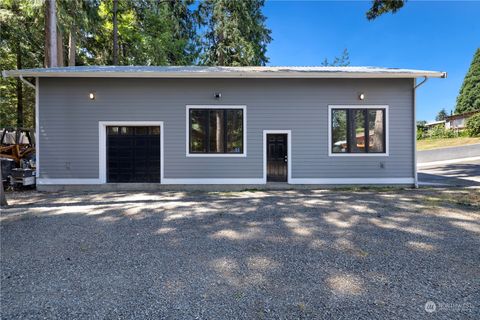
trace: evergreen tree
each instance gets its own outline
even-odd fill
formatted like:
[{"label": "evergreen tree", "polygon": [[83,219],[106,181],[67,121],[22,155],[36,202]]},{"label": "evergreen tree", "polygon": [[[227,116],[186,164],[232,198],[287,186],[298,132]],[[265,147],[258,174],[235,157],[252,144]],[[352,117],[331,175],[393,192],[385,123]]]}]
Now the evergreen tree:
[{"label": "evergreen tree", "polygon": [[116,18],[117,32],[114,32],[113,18],[115,9],[113,0],[101,2],[98,11],[101,22],[87,47],[92,64],[108,65],[114,63],[114,47],[116,47],[112,41],[113,35],[117,34],[118,59],[116,64],[121,65],[188,65],[194,63],[197,57],[197,36],[194,15],[191,9],[194,0],[170,1],[142,0],[144,1],[117,1]]},{"label": "evergreen tree", "polygon": [[[44,59],[44,12],[42,3],[26,0],[2,0],[0,3],[0,70],[5,70],[27,68],[42,67]],[[34,101],[35,95],[34,90],[27,87],[18,79],[6,78],[8,79],[0,78],[0,127],[8,126],[33,127],[34,119]]]},{"label": "evergreen tree", "polygon": [[324,66],[349,66],[350,64],[350,60],[349,53],[347,49],[344,49],[344,50],[341,56],[339,57],[335,57],[333,61],[331,62],[329,62],[327,58],[325,58],[321,65]]},{"label": "evergreen tree", "polygon": [[395,13],[404,6],[406,0],[373,0],[372,6],[366,14],[368,20],[373,20],[386,13]]},{"label": "evergreen tree", "polygon": [[87,64],[87,60],[85,47],[91,34],[95,32],[99,26],[100,20],[98,13],[98,1],[94,0],[57,0],[58,14],[58,26],[62,35],[66,35],[65,39],[62,38],[62,50],[66,52],[66,65],[71,66]]},{"label": "evergreen tree", "polygon": [[198,11],[200,24],[205,26],[206,31],[203,38],[200,63],[205,65],[224,66],[254,66],[265,65],[268,61],[266,53],[268,43],[272,40],[270,36],[271,31],[266,27],[265,22],[266,18],[261,11],[264,4],[264,0],[206,0],[200,3]]},{"label": "evergreen tree", "polygon": [[136,11],[139,18],[139,26],[142,31],[143,40],[141,45],[143,53],[138,63],[146,65],[190,65],[194,63],[198,56],[198,38],[195,21],[195,15],[191,8],[195,0],[186,0],[178,1],[147,1],[147,6],[136,6]]},{"label": "evergreen tree", "polygon": [[445,120],[448,116],[447,112],[445,108],[442,108],[437,115],[435,119],[436,121],[440,121]]},{"label": "evergreen tree", "polygon": [[467,73],[465,77],[457,99],[455,111],[456,114],[460,114],[465,112],[474,111],[480,110],[480,48],[478,48],[474,56],[473,60]]}]

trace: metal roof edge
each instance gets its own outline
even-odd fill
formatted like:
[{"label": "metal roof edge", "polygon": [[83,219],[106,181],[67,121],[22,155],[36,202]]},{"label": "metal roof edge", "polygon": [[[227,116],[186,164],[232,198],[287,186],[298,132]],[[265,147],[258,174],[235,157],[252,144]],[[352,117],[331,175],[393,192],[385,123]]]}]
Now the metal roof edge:
[{"label": "metal roof edge", "polygon": [[60,71],[57,72],[53,71],[43,72],[35,70],[25,70],[8,70],[2,71],[3,78],[10,77],[66,77],[73,78],[77,77],[104,78],[197,78],[417,78],[421,77],[434,78],[447,78],[447,72],[428,71],[408,72],[351,72],[311,71],[307,72],[297,71],[286,71],[288,72],[274,71],[251,72],[246,71],[242,72],[235,71],[231,72],[177,72],[133,71],[122,72],[108,71],[74,71],[70,72]]}]

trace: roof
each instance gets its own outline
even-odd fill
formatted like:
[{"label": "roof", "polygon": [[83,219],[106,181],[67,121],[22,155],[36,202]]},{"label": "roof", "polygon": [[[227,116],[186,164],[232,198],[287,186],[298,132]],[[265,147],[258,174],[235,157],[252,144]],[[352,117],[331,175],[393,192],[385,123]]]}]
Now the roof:
[{"label": "roof", "polygon": [[288,66],[226,67],[186,66],[76,66],[71,67],[42,68],[2,71],[3,77],[89,77],[148,78],[416,78],[420,77],[437,78],[446,78],[446,72],[406,69],[371,67],[321,67],[317,66],[307,67]]},{"label": "roof", "polygon": [[432,126],[445,123],[447,121],[445,120],[441,120],[437,121],[434,121],[426,123],[425,126]]},{"label": "roof", "polygon": [[465,112],[465,113],[453,115],[447,116],[447,119],[448,121],[463,118],[467,118],[477,113],[480,113],[480,111],[476,110],[478,111]]}]

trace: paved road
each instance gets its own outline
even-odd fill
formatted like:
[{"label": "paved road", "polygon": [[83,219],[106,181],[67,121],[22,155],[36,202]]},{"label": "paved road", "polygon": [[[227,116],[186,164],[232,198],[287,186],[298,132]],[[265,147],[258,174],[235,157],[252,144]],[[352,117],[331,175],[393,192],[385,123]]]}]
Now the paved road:
[{"label": "paved road", "polygon": [[[480,312],[480,250],[480,204],[476,190],[447,190],[439,189],[401,189],[268,191],[229,193],[182,192],[40,193],[34,192],[8,197],[12,206],[0,213],[1,267],[0,319],[410,319],[477,319]],[[424,310],[427,300],[437,304],[432,315]]]},{"label": "paved road", "polygon": [[424,167],[419,166],[418,171],[419,185],[443,185],[469,187],[480,187],[480,160],[476,160],[474,161],[470,161],[458,163],[439,165]]},{"label": "paved road", "polygon": [[424,163],[437,161],[450,160],[460,158],[480,157],[480,144],[473,144],[467,145],[454,147],[450,147],[440,148],[431,150],[417,151],[417,163]]}]

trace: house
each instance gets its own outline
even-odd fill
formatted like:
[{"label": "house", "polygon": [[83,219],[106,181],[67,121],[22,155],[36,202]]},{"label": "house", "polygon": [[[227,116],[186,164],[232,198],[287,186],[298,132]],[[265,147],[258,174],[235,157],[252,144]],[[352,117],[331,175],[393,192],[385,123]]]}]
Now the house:
[{"label": "house", "polygon": [[424,125],[425,129],[429,130],[433,128],[438,126],[445,127],[446,121],[447,120],[437,120],[439,121],[434,121],[428,122]]},{"label": "house", "polygon": [[19,77],[36,88],[37,186],[39,190],[80,185],[90,188],[103,183],[103,188],[128,187],[128,183],[148,183],[142,186],[161,185],[213,184],[236,185],[263,185],[270,182],[289,184],[363,184],[416,185],[415,126],[415,91],[417,78],[445,78],[445,72],[367,67],[108,67],[90,66],[4,71],[4,77]]},{"label": "house", "polygon": [[461,130],[465,129],[467,120],[472,116],[477,113],[479,113],[479,111],[474,111],[472,112],[467,112],[462,114],[452,115],[447,117],[445,121],[445,129]]}]

